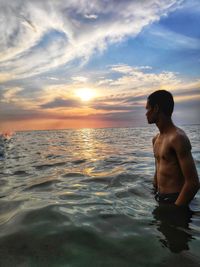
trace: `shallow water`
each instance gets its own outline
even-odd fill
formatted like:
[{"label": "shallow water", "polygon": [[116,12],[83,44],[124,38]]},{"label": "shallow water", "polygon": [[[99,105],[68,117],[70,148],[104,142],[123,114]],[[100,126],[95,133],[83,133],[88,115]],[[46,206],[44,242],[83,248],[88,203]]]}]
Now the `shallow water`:
[{"label": "shallow water", "polygon": [[[154,172],[154,162],[151,144],[151,139],[157,130],[153,127],[138,128],[92,129],[47,131],[19,132],[6,142],[0,144],[0,266],[125,266],[200,266],[199,252],[200,244],[200,194],[198,193],[189,210],[176,215],[169,210],[159,208],[153,197],[152,188],[152,179]],[[193,155],[200,174],[200,125],[183,126],[190,139],[193,147]]]}]

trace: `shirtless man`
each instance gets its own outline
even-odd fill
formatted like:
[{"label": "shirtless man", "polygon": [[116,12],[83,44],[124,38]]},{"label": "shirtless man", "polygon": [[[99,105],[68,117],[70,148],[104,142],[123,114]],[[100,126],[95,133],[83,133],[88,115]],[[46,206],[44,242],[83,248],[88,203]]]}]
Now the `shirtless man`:
[{"label": "shirtless man", "polygon": [[184,131],[175,126],[171,118],[174,106],[173,96],[167,90],[158,90],[148,96],[146,107],[146,116],[149,124],[155,123],[159,130],[159,133],[152,139],[156,170],[154,178],[154,187],[156,191],[156,200],[161,203],[174,204],[178,206],[187,206],[194,197],[199,188],[199,179],[193,158],[191,152],[191,145],[189,140]]}]

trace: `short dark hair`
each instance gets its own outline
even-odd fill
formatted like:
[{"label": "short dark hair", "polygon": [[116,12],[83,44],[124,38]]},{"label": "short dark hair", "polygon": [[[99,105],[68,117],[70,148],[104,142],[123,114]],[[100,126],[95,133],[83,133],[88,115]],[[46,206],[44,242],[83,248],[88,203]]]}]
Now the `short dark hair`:
[{"label": "short dark hair", "polygon": [[173,97],[171,93],[165,90],[157,90],[148,96],[148,102],[149,104],[152,108],[157,104],[159,108],[165,115],[170,116],[172,115],[174,107],[174,102]]}]

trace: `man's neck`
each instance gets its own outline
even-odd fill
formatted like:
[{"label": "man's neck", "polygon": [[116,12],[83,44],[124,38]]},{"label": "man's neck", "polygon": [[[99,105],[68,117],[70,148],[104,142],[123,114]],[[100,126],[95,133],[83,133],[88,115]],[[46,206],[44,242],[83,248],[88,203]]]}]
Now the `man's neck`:
[{"label": "man's neck", "polygon": [[167,133],[170,130],[176,126],[174,125],[172,120],[171,117],[168,117],[164,115],[161,115],[156,123],[156,125],[158,128],[161,134]]}]

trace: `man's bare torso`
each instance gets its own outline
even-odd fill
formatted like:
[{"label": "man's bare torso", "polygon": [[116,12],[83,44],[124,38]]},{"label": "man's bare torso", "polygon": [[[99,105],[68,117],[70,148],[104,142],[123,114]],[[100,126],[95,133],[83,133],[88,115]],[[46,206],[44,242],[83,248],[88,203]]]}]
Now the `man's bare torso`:
[{"label": "man's bare torso", "polygon": [[179,164],[175,150],[173,148],[173,140],[179,136],[179,135],[187,137],[184,132],[180,129],[176,127],[174,127],[167,133],[163,134],[159,134],[153,138],[153,147],[156,164],[156,170],[157,190],[161,193],[171,193],[180,192],[182,187],[183,187],[184,182],[184,178]]}]

